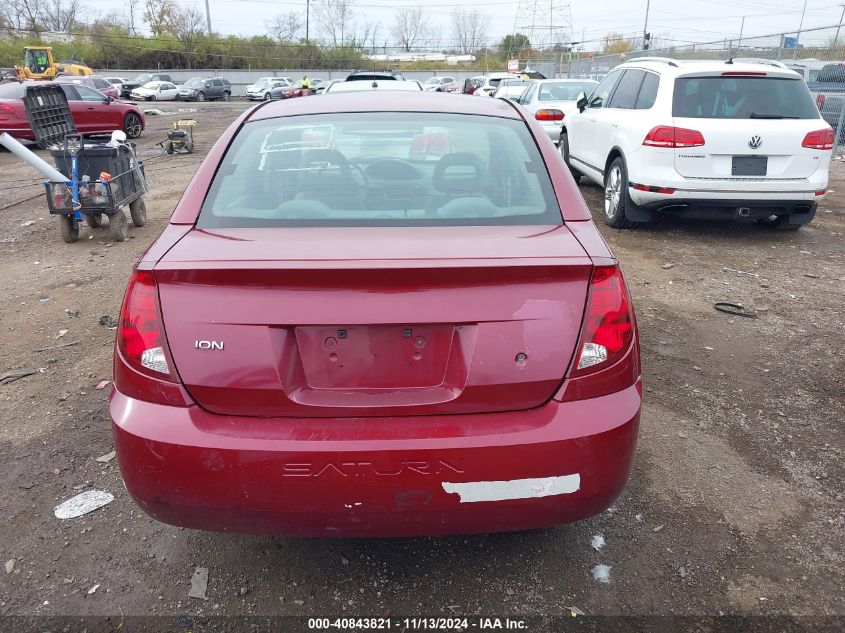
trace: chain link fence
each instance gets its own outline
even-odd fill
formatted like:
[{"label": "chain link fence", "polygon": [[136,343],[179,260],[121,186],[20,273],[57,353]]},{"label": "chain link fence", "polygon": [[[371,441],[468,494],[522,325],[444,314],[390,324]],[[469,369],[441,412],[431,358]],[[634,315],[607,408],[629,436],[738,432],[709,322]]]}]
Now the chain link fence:
[{"label": "chain link fence", "polygon": [[[809,29],[803,31],[734,39],[728,38],[719,41],[628,52],[620,54],[591,56],[565,61],[561,60],[557,76],[599,80],[612,69],[623,62],[646,56],[670,57],[676,59],[702,59],[727,60],[731,58],[749,58],[777,60],[799,73],[809,85],[823,118],[835,129],[838,146],[845,146],[845,128],[843,124],[845,96],[845,25],[841,24],[828,27]],[[842,63],[844,65],[831,69],[830,64]]]}]

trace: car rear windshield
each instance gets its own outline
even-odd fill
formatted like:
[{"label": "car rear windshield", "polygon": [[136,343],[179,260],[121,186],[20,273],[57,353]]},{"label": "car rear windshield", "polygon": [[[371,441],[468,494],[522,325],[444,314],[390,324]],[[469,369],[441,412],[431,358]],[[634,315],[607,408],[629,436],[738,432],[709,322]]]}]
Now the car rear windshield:
[{"label": "car rear windshield", "polygon": [[577,82],[548,82],[541,84],[539,91],[538,100],[543,101],[553,101],[562,100],[575,101],[580,93],[589,94],[595,86],[596,82],[575,83]]},{"label": "car rear windshield", "polygon": [[25,92],[25,85],[15,82],[10,82],[12,83],[0,84],[0,99],[22,99]]},{"label": "car rear windshield", "polygon": [[681,77],[676,80],[673,104],[673,116],[688,118],[762,119],[771,118],[808,119],[819,118],[819,114],[806,85],[800,78],[737,76],[706,76],[702,77]]},{"label": "car rear windshield", "polygon": [[238,133],[221,162],[202,207],[197,226],[201,228],[297,226],[437,226],[464,225],[562,225],[562,218],[544,161],[525,123],[514,119],[456,114],[409,112],[376,112],[309,115],[247,122]]},{"label": "car rear windshield", "polygon": [[819,82],[836,83],[845,83],[845,64],[831,64],[823,67],[818,73],[815,80]]}]

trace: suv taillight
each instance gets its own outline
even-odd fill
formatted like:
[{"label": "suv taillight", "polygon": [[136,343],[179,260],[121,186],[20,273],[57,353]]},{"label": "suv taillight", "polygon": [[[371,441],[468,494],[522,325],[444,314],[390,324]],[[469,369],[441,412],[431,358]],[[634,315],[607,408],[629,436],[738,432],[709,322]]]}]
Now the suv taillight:
[{"label": "suv taillight", "polygon": [[157,285],[152,272],[135,270],[130,280],[124,298],[117,329],[114,380],[116,389],[126,395],[148,401],[173,405],[188,405],[190,400],[182,388],[171,359],[161,319]]},{"label": "suv taillight", "polygon": [[576,354],[563,397],[564,400],[575,400],[595,397],[619,391],[633,385],[639,374],[638,348],[636,344],[636,324],[629,293],[620,269],[616,266],[598,266],[593,270],[586,305],[586,309]]},{"label": "suv taillight", "polygon": [[817,106],[820,111],[824,109],[826,98],[824,94],[818,94],[816,98],[816,102]]},{"label": "suv taillight", "polygon": [[680,148],[702,146],[706,143],[701,132],[694,130],[669,126],[656,126],[649,131],[642,144],[646,146],[669,148]]},{"label": "suv taillight", "polygon": [[805,137],[801,145],[806,148],[821,150],[832,150],[834,142],[834,130],[831,128],[825,128],[825,129],[809,132]]},{"label": "suv taillight", "polygon": [[539,109],[535,114],[535,119],[541,121],[562,121],[564,118],[564,113],[557,109]]}]

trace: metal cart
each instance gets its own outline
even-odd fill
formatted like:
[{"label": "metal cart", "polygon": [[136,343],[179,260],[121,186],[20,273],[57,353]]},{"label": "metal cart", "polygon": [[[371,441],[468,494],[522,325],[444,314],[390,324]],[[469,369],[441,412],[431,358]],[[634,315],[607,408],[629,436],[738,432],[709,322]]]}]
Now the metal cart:
[{"label": "metal cart", "polygon": [[127,144],[111,147],[104,145],[85,146],[80,136],[68,135],[64,147],[50,150],[58,169],[65,174],[71,174],[71,179],[64,183],[45,182],[50,213],[59,216],[61,236],[64,241],[70,243],[77,241],[79,236],[79,226],[83,218],[92,229],[102,225],[103,215],[108,216],[111,233],[115,241],[122,242],[129,238],[129,229],[124,207],[128,206],[131,219],[135,226],[140,227],[146,223],[146,208],[143,196],[147,189],[142,162],[137,159],[133,147]]}]

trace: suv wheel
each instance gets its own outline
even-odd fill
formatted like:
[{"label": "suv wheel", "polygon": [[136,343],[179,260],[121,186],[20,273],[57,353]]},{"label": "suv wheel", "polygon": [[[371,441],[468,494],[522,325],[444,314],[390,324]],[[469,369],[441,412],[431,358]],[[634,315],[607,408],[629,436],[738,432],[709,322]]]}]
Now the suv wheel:
[{"label": "suv wheel", "polygon": [[625,208],[628,202],[628,183],[626,166],[623,157],[617,157],[611,164],[605,175],[605,200],[604,207],[606,224],[614,228],[634,228],[638,223],[628,220],[625,214]]},{"label": "suv wheel", "polygon": [[229,92],[223,92],[222,99],[224,101],[229,101],[231,96]]},{"label": "suv wheel", "polygon": [[199,102],[204,102],[206,99],[205,93],[203,92],[199,92],[196,97],[196,100]]},{"label": "suv wheel", "polygon": [[562,131],[559,141],[559,150],[563,160],[570,172],[576,184],[578,184],[582,175],[581,173],[572,168],[569,158],[569,151],[568,134]]}]

